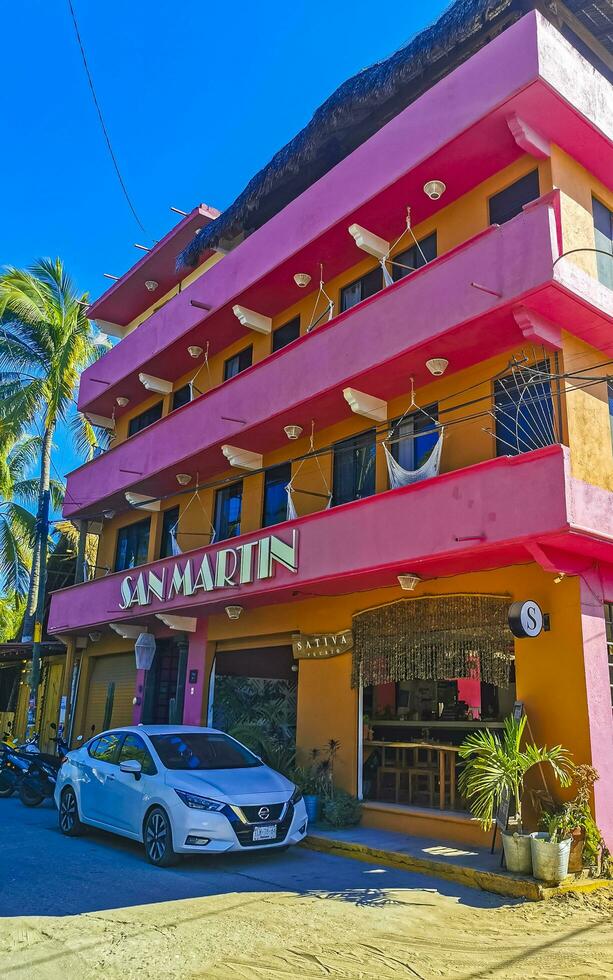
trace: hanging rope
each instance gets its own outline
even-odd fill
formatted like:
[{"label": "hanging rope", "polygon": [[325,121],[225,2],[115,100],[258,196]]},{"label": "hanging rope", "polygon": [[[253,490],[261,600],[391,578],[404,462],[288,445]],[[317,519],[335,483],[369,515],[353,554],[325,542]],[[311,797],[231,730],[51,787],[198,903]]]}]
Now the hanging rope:
[{"label": "hanging rope", "polygon": [[[196,489],[190,498],[180,517],[183,521],[193,501],[197,498],[210,529],[208,533],[210,538],[209,544],[214,544],[216,533],[214,526],[211,521],[210,516],[203,504],[198,487]],[[191,532],[179,531],[179,518],[169,530],[172,554],[175,557],[182,554],[182,550],[178,542],[178,534],[194,536],[200,537],[208,532]],[[195,482],[198,483],[198,474]]]},{"label": "hanging rope", "polygon": [[[295,520],[298,516],[293,499],[293,493],[299,493],[311,496],[327,498],[326,510],[331,507],[332,499],[332,493],[326,478],[319,459],[319,455],[316,451],[314,445],[314,420],[312,420],[308,454],[301,459],[299,464],[286,487],[287,499],[287,520]],[[322,494],[311,491],[295,488],[293,484],[304,464],[308,460],[314,457],[326,490],[326,494]]]},{"label": "hanging rope", "polygon": [[411,224],[411,209],[407,206],[406,225],[399,237],[391,244],[385,257],[381,259],[381,263],[384,279],[384,284],[387,286],[393,284],[393,278],[386,267],[388,262],[393,266],[404,269],[410,272],[416,271],[415,267],[408,266],[398,262],[390,258],[390,254],[395,250],[405,236],[405,235],[410,234],[423,260],[424,264],[428,264],[428,261],[419,242],[414,235]]},{"label": "hanging rope", "polygon": [[210,368],[209,357],[209,350],[210,342],[207,341],[204,353],[204,360],[189,383],[190,387],[190,400],[193,400],[194,396],[194,390],[199,395],[205,394],[195,384],[196,379],[205,367],[208,375],[209,391],[213,386]]},{"label": "hanging rope", "polygon": [[[323,278],[323,264],[320,264],[320,277],[319,290],[316,297],[309,325],[306,332],[310,333],[322,320],[328,314],[327,321],[331,320],[334,314],[334,303],[327,293],[325,289]],[[317,310],[321,296],[327,301],[327,305],[321,314],[316,318]]]}]

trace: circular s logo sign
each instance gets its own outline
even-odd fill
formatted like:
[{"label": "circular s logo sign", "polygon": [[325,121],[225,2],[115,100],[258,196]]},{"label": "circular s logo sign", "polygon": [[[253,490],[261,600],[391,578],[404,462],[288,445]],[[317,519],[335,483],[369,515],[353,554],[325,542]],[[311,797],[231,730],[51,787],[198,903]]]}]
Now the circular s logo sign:
[{"label": "circular s logo sign", "polygon": [[510,606],[508,617],[509,626],[514,636],[520,638],[535,637],[539,635],[543,629],[543,613],[538,603],[533,600],[517,601]]}]

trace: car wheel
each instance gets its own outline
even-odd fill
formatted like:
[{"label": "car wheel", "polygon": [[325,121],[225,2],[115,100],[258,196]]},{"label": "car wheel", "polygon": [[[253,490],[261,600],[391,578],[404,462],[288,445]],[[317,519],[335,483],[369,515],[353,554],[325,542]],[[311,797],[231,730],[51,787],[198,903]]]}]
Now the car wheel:
[{"label": "car wheel", "polygon": [[34,807],[38,806],[43,802],[44,796],[32,788],[27,779],[21,781],[19,788],[19,796],[22,803],[28,807]]},{"label": "car wheel", "polygon": [[84,831],[84,826],[80,820],[78,812],[77,800],[74,791],[71,787],[66,787],[63,791],[60,799],[59,816],[59,824],[61,832],[67,836],[80,836]]},{"label": "car wheel", "polygon": [[155,807],[147,815],[144,827],[144,843],[146,855],[149,862],[159,867],[166,867],[176,864],[180,856],[174,851],[172,839],[172,829],[167,815],[161,807]]}]

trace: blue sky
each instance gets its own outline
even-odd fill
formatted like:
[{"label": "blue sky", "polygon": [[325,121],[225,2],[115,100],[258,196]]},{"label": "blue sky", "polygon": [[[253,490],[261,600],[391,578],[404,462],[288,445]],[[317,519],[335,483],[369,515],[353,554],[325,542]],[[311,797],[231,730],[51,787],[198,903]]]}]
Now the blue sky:
[{"label": "blue sky", "polygon": [[[79,288],[96,298],[108,284],[102,273],[123,274],[142,254],[132,246],[136,241],[149,246],[164,235],[176,220],[168,206],[189,210],[202,201],[224,210],[261,166],[308,121],[313,112],[345,78],[393,51],[448,7],[448,0],[381,7],[359,0],[228,3],[156,0],[73,0],[92,75],[122,173],[146,233],[139,229],[122,195],[100,129],[75,38],[67,0],[21,0],[4,8],[0,106],[6,140],[0,159],[0,185],[3,189],[0,229],[0,264],[23,266],[41,256],[61,256]],[[62,474],[75,467],[76,459],[62,436],[56,461]]]}]

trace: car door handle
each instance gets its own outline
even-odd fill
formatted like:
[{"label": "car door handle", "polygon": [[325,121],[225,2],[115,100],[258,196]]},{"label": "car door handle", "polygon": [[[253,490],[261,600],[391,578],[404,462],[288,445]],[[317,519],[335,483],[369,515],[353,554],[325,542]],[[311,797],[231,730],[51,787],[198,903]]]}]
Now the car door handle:
[{"label": "car door handle", "polygon": [[106,778],[106,781],[111,781],[115,780],[115,775],[113,774],[108,774]]}]

